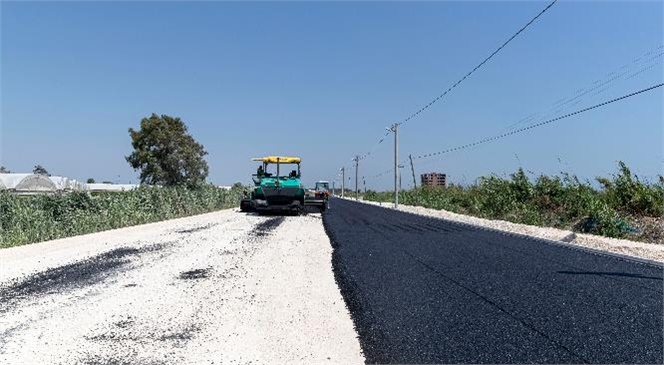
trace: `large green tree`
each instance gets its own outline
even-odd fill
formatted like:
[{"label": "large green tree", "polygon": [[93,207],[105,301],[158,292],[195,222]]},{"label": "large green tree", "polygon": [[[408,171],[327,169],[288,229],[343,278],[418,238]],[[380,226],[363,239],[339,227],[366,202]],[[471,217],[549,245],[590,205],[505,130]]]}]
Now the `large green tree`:
[{"label": "large green tree", "polygon": [[179,185],[195,186],[204,182],[208,175],[208,166],[203,157],[207,154],[203,146],[194,139],[188,132],[187,126],[180,118],[163,115],[152,114],[149,118],[142,118],[139,131],[129,127],[129,132],[134,150],[130,155],[125,157],[134,170],[140,170],[140,181],[145,184],[170,186]]}]

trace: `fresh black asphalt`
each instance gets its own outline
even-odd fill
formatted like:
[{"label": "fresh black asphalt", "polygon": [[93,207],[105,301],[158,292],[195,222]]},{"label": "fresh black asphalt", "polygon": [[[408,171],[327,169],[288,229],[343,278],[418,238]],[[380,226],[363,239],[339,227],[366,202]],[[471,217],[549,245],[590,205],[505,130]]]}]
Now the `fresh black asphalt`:
[{"label": "fresh black asphalt", "polygon": [[663,266],[594,253],[549,242],[334,198],[323,220],[334,247],[333,262],[335,275],[352,316],[368,363],[632,363],[662,364],[664,360],[663,315]]}]

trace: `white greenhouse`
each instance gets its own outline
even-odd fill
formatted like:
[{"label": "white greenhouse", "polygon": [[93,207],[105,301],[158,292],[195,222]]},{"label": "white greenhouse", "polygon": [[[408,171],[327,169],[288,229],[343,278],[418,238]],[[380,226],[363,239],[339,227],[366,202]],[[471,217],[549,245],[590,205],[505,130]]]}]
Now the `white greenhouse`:
[{"label": "white greenhouse", "polygon": [[83,191],[88,190],[86,184],[78,181],[74,179],[70,179],[66,177],[56,176],[52,176],[48,178],[56,185],[57,191]]},{"label": "white greenhouse", "polygon": [[133,190],[138,188],[139,184],[125,184],[93,183],[87,184],[70,178],[59,176],[50,176],[28,173],[0,173],[0,191],[7,191],[14,194],[26,195],[37,194],[57,194],[75,191],[96,192],[120,192]]},{"label": "white greenhouse", "polygon": [[140,185],[130,184],[119,184],[97,183],[88,183],[87,186],[88,191],[92,192],[109,191],[117,191],[115,192],[123,191],[127,191],[137,189]]},{"label": "white greenhouse", "polygon": [[17,194],[50,194],[74,191],[87,191],[86,184],[65,177],[55,176],[49,176],[27,173],[2,173],[0,176],[0,190],[5,190]]}]

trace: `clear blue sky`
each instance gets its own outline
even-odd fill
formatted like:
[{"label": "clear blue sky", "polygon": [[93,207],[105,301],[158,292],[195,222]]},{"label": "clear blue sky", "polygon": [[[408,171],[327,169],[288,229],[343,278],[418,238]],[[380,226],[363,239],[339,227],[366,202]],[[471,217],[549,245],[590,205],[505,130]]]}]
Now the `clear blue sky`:
[{"label": "clear blue sky", "polygon": [[[63,2],[1,2],[1,61],[2,111],[0,163],[16,172],[30,171],[35,164],[43,164],[53,175],[137,183],[137,175],[123,159],[132,150],[127,130],[152,113],[180,116],[209,153],[210,180],[216,184],[247,183],[256,166],[249,158],[270,154],[301,155],[305,182],[309,184],[318,179],[335,179],[340,166],[352,167],[351,156],[372,150],[390,123],[399,122],[441,93],[489,54],[544,7],[546,2],[440,2],[407,3],[389,2],[248,2]],[[482,68],[435,105],[400,128],[401,158],[442,150],[496,134],[518,120],[537,112],[546,117],[557,100],[568,97],[617,71],[650,68],[628,79],[626,75],[583,97],[570,111],[662,82],[662,56],[648,64],[631,62],[663,43],[663,2],[562,1],[552,8]],[[662,89],[492,143],[460,152],[415,161],[416,173],[439,171],[447,173],[451,182],[472,182],[478,175],[511,173],[520,166],[534,173],[557,173],[562,170],[587,178],[614,173],[616,160],[622,159],[640,175],[651,177],[662,172]],[[391,167],[392,147],[389,139],[361,164],[360,176],[372,176]],[[388,175],[367,181],[367,188],[389,189],[392,177]],[[412,184],[409,169],[402,176],[405,188]]]}]

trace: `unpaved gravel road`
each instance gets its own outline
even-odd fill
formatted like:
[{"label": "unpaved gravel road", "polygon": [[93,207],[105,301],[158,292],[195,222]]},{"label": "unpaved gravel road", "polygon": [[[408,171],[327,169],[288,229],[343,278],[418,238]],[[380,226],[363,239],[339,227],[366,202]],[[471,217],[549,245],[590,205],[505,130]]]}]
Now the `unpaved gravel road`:
[{"label": "unpaved gravel road", "polygon": [[154,364],[281,363],[364,363],[354,326],[332,275],[331,247],[318,214],[296,217],[261,217],[228,210],[215,213],[13,248],[0,250],[0,364]]}]

